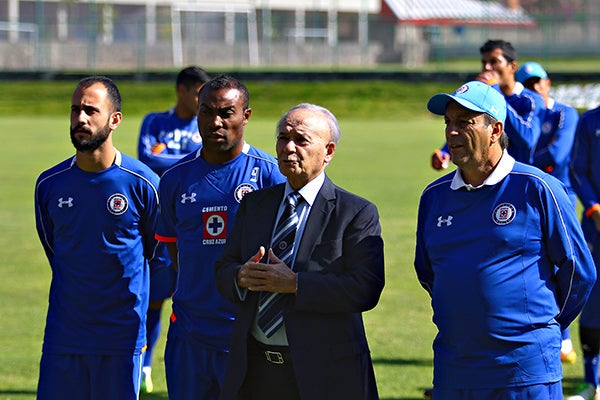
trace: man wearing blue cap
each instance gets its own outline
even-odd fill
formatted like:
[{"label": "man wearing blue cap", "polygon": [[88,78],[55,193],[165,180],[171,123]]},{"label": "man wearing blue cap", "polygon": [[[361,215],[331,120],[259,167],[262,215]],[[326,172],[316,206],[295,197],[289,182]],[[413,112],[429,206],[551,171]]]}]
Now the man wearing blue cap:
[{"label": "man wearing blue cap", "polygon": [[[507,115],[504,126],[509,141],[508,152],[518,161],[531,164],[534,150],[541,133],[541,124],[546,108],[542,97],[535,92],[524,87],[521,83],[516,81],[515,74],[517,70],[517,52],[510,42],[498,39],[493,39],[485,42],[479,50],[481,57],[481,71],[475,79],[494,87],[499,93],[503,95],[507,103]],[[434,169],[443,169],[449,164],[450,156],[446,146],[432,153],[431,164]]]},{"label": "man wearing blue cap", "polygon": [[507,138],[503,128],[507,112],[505,99],[497,90],[482,82],[472,81],[463,85],[452,94],[437,94],[428,101],[428,110],[445,118],[445,136],[456,170],[436,180],[425,188],[420,199],[414,266],[420,283],[430,294],[438,334],[434,341],[434,399],[455,400],[562,399],[562,371],[559,353],[562,327],[568,326],[582,308],[596,278],[596,271],[574,210],[570,206],[566,191],[558,180],[534,167],[518,162],[506,152]]}]

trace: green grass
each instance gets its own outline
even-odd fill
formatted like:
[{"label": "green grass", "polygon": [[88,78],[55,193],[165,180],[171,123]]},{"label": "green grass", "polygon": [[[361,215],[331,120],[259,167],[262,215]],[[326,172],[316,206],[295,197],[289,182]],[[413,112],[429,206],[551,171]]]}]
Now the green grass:
[{"label": "green grass", "polygon": [[[253,96],[254,113],[246,130],[247,142],[274,153],[274,132],[276,120],[285,108],[300,101],[314,101],[339,110],[342,138],[332,164],[327,169],[329,176],[339,185],[373,201],[379,207],[386,253],[386,285],[379,306],[364,315],[380,393],[382,399],[421,399],[423,389],[430,386],[432,374],[432,341],[436,331],[431,321],[431,311],[428,296],[418,283],[412,266],[417,207],[420,193],[424,186],[440,174],[429,167],[429,155],[443,140],[443,124],[440,118],[432,118],[424,109],[426,100],[432,93],[447,90],[447,86],[384,83],[375,82],[371,85],[350,82],[301,88],[272,84],[248,83]],[[34,400],[46,310],[50,271],[34,228],[33,193],[35,179],[41,171],[72,155],[74,151],[68,137],[68,106],[73,84],[36,83],[28,86],[20,83],[7,85],[13,92],[0,98],[0,129],[4,153],[0,161],[0,232],[0,256],[2,284],[0,295],[3,311],[0,327],[0,399]],[[125,119],[115,134],[115,144],[121,151],[133,155],[143,108],[160,109],[169,106],[172,99],[169,84],[127,84],[123,87]],[[154,358],[155,394],[142,397],[148,399],[167,399],[163,363],[164,333]],[[571,392],[582,374],[580,362],[565,368],[565,389]],[[3,107],[9,103],[21,104],[22,108],[8,112]],[[165,332],[169,308],[166,303],[163,315]],[[578,351],[577,329],[574,325],[572,334]],[[344,84],[353,86],[353,90],[343,89]]]}]

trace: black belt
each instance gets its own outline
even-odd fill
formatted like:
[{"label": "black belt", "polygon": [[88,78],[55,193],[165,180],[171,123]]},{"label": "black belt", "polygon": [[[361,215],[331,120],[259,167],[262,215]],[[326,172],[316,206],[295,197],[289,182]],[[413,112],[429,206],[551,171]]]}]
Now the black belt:
[{"label": "black belt", "polygon": [[288,346],[274,346],[265,344],[258,341],[251,335],[249,335],[249,343],[253,348],[253,353],[256,355],[261,355],[261,359],[263,356],[269,363],[274,364],[283,364],[291,362],[291,355]]}]

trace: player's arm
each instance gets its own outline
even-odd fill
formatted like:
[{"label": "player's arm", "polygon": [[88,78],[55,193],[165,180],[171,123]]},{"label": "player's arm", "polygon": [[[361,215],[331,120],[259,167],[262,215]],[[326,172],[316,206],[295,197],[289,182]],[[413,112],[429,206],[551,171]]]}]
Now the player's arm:
[{"label": "player's arm", "polygon": [[41,243],[48,259],[50,259],[54,256],[53,245],[54,240],[53,235],[53,225],[49,216],[41,188],[38,180],[35,190],[34,199],[36,230]]},{"label": "player's arm", "polygon": [[556,296],[560,312],[556,318],[563,328],[567,327],[581,311],[596,280],[596,270],[593,259],[588,247],[575,212],[564,189],[557,180],[546,179],[547,187],[543,188],[540,198],[543,202],[542,225],[546,238],[545,242],[547,256],[557,268],[556,275],[557,281]]},{"label": "player's arm", "polygon": [[418,213],[417,230],[414,266],[417,277],[421,285],[429,294],[431,296],[433,288],[434,275],[432,266],[426,252],[425,245],[425,241],[423,235],[423,223],[426,207],[424,198],[421,197]]},{"label": "player's arm", "polygon": [[557,127],[552,140],[546,148],[542,149],[536,149],[533,164],[546,172],[552,172],[557,165],[563,165],[567,163],[573,146],[576,128],[579,117],[577,110],[570,107],[561,108],[558,114]]},{"label": "player's arm", "polygon": [[540,109],[541,104],[537,104],[534,98],[525,94],[527,105],[521,115],[507,102],[507,113],[505,130],[511,141],[515,143],[519,148],[526,149],[528,156],[528,160],[521,160],[531,164],[533,157],[533,152],[541,134],[541,118],[546,108]]},{"label": "player's arm", "polygon": [[571,181],[573,188],[584,208],[586,217],[598,221],[595,226],[600,227],[600,209],[599,198],[590,179],[590,168],[592,157],[598,157],[592,153],[592,141],[595,134],[588,125],[588,117],[584,113],[578,123],[575,135],[575,138],[571,155],[570,173]]}]

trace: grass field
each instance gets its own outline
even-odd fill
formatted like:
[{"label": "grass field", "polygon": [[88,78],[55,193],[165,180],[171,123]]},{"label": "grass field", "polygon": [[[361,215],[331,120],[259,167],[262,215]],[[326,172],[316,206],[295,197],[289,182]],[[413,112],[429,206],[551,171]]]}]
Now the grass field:
[{"label": "grass field", "polygon": [[[248,85],[252,93],[254,114],[246,130],[246,138],[252,144],[273,153],[275,123],[279,114],[293,104],[306,100],[320,103],[332,109],[340,118],[342,138],[334,159],[327,171],[334,182],[374,202],[379,207],[386,251],[386,285],[379,306],[364,315],[382,399],[422,399],[422,390],[431,385],[432,367],[431,343],[435,334],[428,297],[417,281],[412,265],[417,206],[420,193],[424,186],[440,174],[429,167],[429,155],[443,140],[442,121],[425,112],[425,100],[434,93],[451,89],[457,85],[416,85],[384,82],[362,83],[347,82],[317,87],[293,87],[253,83]],[[0,275],[2,282],[0,297],[3,312],[0,324],[0,399],[34,399],[47,302],[50,272],[34,228],[33,191],[36,177],[43,170],[72,155],[74,151],[68,137],[69,100],[74,84],[36,83],[27,84],[3,83],[4,96],[0,100],[0,125],[1,145],[6,151],[0,161]],[[139,125],[144,112],[169,107],[173,98],[170,84],[135,85],[126,83],[123,88],[125,119],[115,134],[115,144],[123,152],[134,155]],[[167,399],[162,360],[163,336],[154,360],[155,394],[142,396],[146,399]],[[582,369],[579,363],[565,367],[565,391],[572,391],[579,381]],[[578,351],[577,329],[574,325],[572,334]],[[163,315],[166,330],[168,305]]]}]

